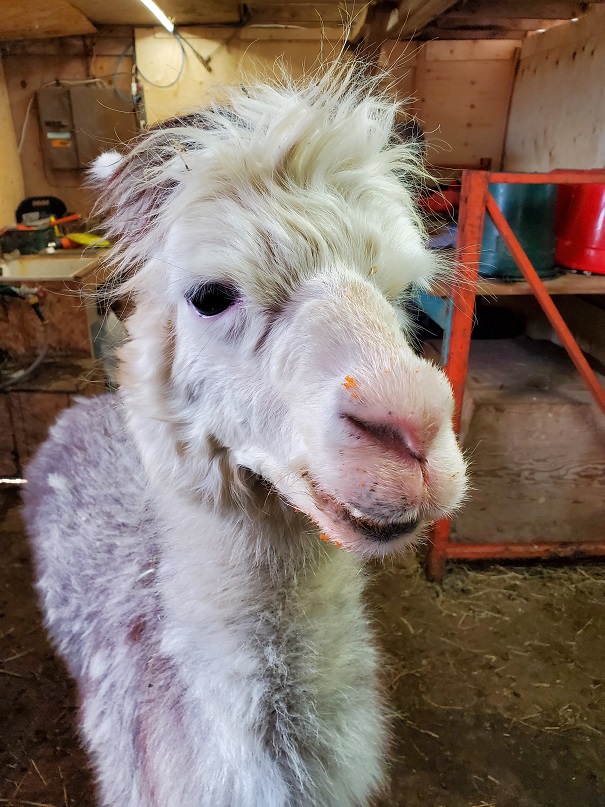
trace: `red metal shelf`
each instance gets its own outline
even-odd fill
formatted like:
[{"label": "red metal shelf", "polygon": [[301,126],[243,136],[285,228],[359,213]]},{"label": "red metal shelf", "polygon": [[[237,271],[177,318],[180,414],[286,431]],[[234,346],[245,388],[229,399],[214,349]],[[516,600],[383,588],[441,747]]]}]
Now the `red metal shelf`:
[{"label": "red metal shelf", "polygon": [[[487,211],[528,284],[599,407],[605,412],[605,392],[554,304],[546,286],[535,270],[488,189],[489,183],[560,184],[605,183],[605,170],[583,171],[574,170],[527,174],[465,170],[462,176],[462,188],[458,230],[457,253],[458,276],[451,290],[451,317],[448,348],[445,369],[453,389],[455,404],[453,423],[455,431],[459,435],[463,399],[467,373],[472,327],[479,281],[478,273],[485,215]],[[443,579],[447,559],[468,560],[493,559],[545,559],[557,557],[592,557],[605,556],[605,542],[560,543],[549,541],[528,544],[516,543],[487,543],[473,544],[450,541],[451,521],[445,518],[434,525],[426,570],[432,579]]]}]

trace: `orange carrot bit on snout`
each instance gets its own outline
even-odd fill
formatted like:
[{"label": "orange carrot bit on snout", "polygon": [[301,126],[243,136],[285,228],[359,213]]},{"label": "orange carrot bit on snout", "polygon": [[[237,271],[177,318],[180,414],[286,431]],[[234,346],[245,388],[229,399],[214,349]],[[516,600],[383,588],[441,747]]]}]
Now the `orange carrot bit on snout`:
[{"label": "orange carrot bit on snout", "polygon": [[347,390],[353,389],[357,387],[357,382],[352,376],[348,375],[345,378],[343,385]]},{"label": "orange carrot bit on snout", "polygon": [[328,535],[324,533],[320,533],[319,536],[322,541],[328,542],[331,540],[329,536]]}]

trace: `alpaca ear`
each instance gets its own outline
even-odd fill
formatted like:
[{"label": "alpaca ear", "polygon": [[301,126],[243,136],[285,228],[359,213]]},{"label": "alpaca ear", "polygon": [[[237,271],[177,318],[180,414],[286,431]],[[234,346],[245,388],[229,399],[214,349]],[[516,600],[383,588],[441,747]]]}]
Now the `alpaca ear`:
[{"label": "alpaca ear", "polygon": [[93,185],[99,192],[99,199],[94,212],[106,219],[108,236],[119,246],[124,239],[144,236],[156,223],[160,210],[181,182],[184,171],[188,170],[184,156],[186,152],[201,148],[196,137],[196,115],[165,121],[149,129],[131,144],[123,154],[113,151],[102,154],[92,163],[89,172]]},{"label": "alpaca ear", "polygon": [[91,164],[89,168],[89,174],[93,181],[99,183],[103,180],[107,180],[111,176],[121,163],[123,158],[117,151],[113,150],[107,152],[101,153]]}]

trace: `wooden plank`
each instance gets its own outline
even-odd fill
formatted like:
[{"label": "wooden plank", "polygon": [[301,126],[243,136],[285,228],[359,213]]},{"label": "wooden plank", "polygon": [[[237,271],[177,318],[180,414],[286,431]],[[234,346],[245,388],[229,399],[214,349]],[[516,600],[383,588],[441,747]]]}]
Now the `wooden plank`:
[{"label": "wooden plank", "polygon": [[387,33],[392,13],[392,8],[388,5],[378,5],[370,8],[367,17],[367,22],[363,29],[364,33],[363,39],[357,49],[357,55],[367,67],[368,72],[375,72],[380,63],[384,44],[387,38]]},{"label": "wooden plank", "polygon": [[93,396],[107,391],[102,372],[95,362],[66,357],[54,362],[44,362],[27,381],[15,389],[5,393],[10,413],[16,457],[17,473],[21,473],[40,445],[47,437],[48,431],[62,410],[69,406],[75,395]]},{"label": "wooden plank", "polygon": [[605,31],[605,4],[593,4],[588,12],[581,15],[576,22],[568,22],[551,28],[543,34],[535,34],[527,38],[524,43],[521,58],[525,60],[534,55],[558,48],[564,48],[580,46],[591,37],[600,37]]},{"label": "wooden plank", "polygon": [[597,6],[577,23],[570,23],[553,28],[540,35],[533,35],[524,41],[512,99],[506,142],[504,164],[507,170],[545,172],[558,168],[589,169],[605,165],[605,82],[605,6]]},{"label": "wooden plank", "polygon": [[[454,70],[450,62],[427,59],[423,110],[421,119],[427,138],[427,158],[431,163],[464,164],[478,167],[482,159],[491,158],[493,167],[499,166],[505,130],[514,66],[512,61],[498,60],[483,61],[479,60],[458,61]],[[431,43],[433,48],[440,44],[448,48],[446,43]],[[417,65],[416,72],[418,84],[420,69]]]},{"label": "wooden plank", "polygon": [[467,42],[458,41],[449,43],[441,42],[428,42],[425,46],[428,61],[474,61],[511,60],[518,46],[518,41],[471,41]]},{"label": "wooden plank", "polygon": [[[590,275],[576,274],[570,272],[553,279],[543,281],[549,295],[605,295],[605,275]],[[533,294],[529,284],[524,281],[518,282],[506,282],[488,279],[480,278],[478,282],[477,291],[478,296],[492,297],[509,296],[528,296]],[[434,293],[444,297],[450,294],[449,288],[441,284],[436,284],[433,290]]]},{"label": "wooden plank", "polygon": [[494,18],[491,14],[486,15],[454,14],[443,15],[434,26],[444,30],[469,29],[489,30],[494,29],[508,29],[520,31],[535,31],[539,29],[547,29],[557,24],[561,21],[542,18],[525,18],[503,17]]},{"label": "wooden plank", "polygon": [[605,520],[605,426],[564,353],[554,346],[525,340],[474,341],[471,348],[467,393],[474,401],[474,412],[464,446],[471,455],[473,495],[454,524],[454,540],[475,543],[486,541],[532,543],[542,540],[561,542],[603,541],[603,524]]},{"label": "wooden plank", "polygon": [[[119,56],[132,40],[131,32],[124,29],[106,31],[102,28],[91,46],[85,47],[82,37],[9,43],[3,60],[12,118],[17,136],[21,134],[27,108],[35,91],[47,82],[57,79],[79,81],[95,76],[101,77],[112,86]],[[32,103],[22,154],[21,167],[23,172],[24,192],[19,196],[51,194],[63,199],[69,210],[87,215],[93,203],[93,193],[84,184],[84,174],[80,171],[54,171],[44,166],[35,104]],[[119,69],[121,74],[116,80],[121,93],[128,94],[130,86],[131,55],[122,58]]]},{"label": "wooden plank", "polygon": [[346,18],[346,9],[338,2],[324,3],[275,3],[253,2],[248,4],[251,25],[258,24],[321,26],[325,24],[334,25],[342,24]]},{"label": "wooden plank", "polygon": [[397,18],[389,28],[389,36],[393,38],[412,38],[420,33],[422,29],[454,5],[458,0],[403,0],[399,5]]},{"label": "wooden plank", "polygon": [[568,20],[585,12],[587,3],[576,0],[560,0],[553,2],[543,2],[543,0],[504,0],[504,2],[493,2],[493,0],[466,0],[459,9],[448,12],[447,18],[464,18],[478,16],[488,17],[493,20],[498,20],[502,18],[540,18],[560,20],[564,19]]},{"label": "wooden plank", "polygon": [[14,433],[12,419],[7,394],[0,394],[0,476],[7,477],[13,477],[18,476],[20,471],[17,460],[17,451],[14,438]]},{"label": "wooden plank", "polygon": [[15,210],[19,202],[25,197],[23,178],[13,123],[3,65],[0,58],[0,142],[2,142],[2,169],[0,173],[0,222],[4,225],[15,223]]},{"label": "wooden plank", "polygon": [[[193,0],[160,0],[159,5],[166,15],[178,25],[236,23],[240,21],[240,4],[234,0],[204,0],[204,2],[193,2]],[[97,24],[148,25],[158,24],[155,16],[138,0],[83,0],[70,0],[76,7],[91,20]]]},{"label": "wooden plank", "polygon": [[504,40],[509,41],[514,39],[516,46],[526,37],[527,32],[522,30],[500,29],[495,28],[491,29],[446,29],[436,26],[429,25],[418,35],[417,40],[458,41],[477,41],[482,42]]},{"label": "wooden plank", "polygon": [[[301,28],[265,27],[246,26],[237,30],[236,40],[242,42],[278,41],[283,42],[315,41],[319,40],[330,42],[342,42],[343,32],[342,27],[327,26],[323,29],[299,27]],[[233,28],[224,27],[191,26],[181,29],[180,33],[187,37],[192,36],[198,39],[203,39],[217,43],[233,39]],[[157,27],[152,29],[146,28],[139,30],[146,31],[158,40],[174,40],[173,36],[163,28]]]},{"label": "wooden plank", "polygon": [[[73,282],[64,282],[50,281],[43,284],[47,294],[42,303],[42,309],[46,320],[45,335],[48,347],[48,355],[65,354],[91,357],[92,352],[87,312],[85,303],[82,298],[80,284]],[[0,316],[0,345],[13,359],[23,361],[36,357],[42,342],[42,326],[27,302],[12,298]]]},{"label": "wooden plank", "polygon": [[71,3],[66,0],[28,0],[26,7],[21,0],[3,0],[0,18],[0,40],[27,39],[33,39],[49,37],[90,34],[95,32],[96,28],[86,16]]},{"label": "wooden plank", "polygon": [[[290,29],[274,29],[272,37],[256,37],[252,39],[249,35],[266,29],[242,29],[224,48],[216,49],[221,40],[213,29],[201,29],[191,28],[186,34],[192,45],[204,56],[214,53],[212,60],[212,73],[208,73],[196,59],[186,59],[183,77],[170,88],[160,89],[144,81],[148,124],[196,108],[206,103],[214,87],[252,79],[256,76],[272,75],[276,59],[283,59],[295,79],[318,66],[320,57],[329,59],[331,46],[317,36],[312,38],[307,34],[299,40],[292,38]],[[166,36],[158,29],[135,29],[137,62],[145,76],[156,84],[165,85],[174,79],[181,63],[180,47],[174,37]],[[342,40],[342,28],[339,33]]]}]

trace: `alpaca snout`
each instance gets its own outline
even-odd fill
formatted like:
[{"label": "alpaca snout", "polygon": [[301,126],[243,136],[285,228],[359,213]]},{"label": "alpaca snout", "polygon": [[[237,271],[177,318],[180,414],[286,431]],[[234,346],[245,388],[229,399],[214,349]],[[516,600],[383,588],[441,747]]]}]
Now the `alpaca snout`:
[{"label": "alpaca snout", "polygon": [[465,483],[464,462],[451,425],[452,397],[448,382],[441,371],[427,362],[407,354],[388,372],[357,369],[340,380],[336,412],[338,428],[333,418],[324,422],[324,437],[320,451],[324,462],[312,464],[313,474],[321,493],[317,503],[332,518],[337,518],[346,544],[352,546],[359,540],[386,547],[416,536],[423,525],[456,509],[463,495]]}]

